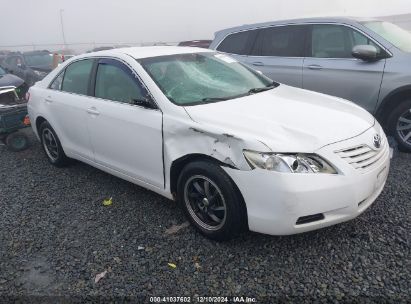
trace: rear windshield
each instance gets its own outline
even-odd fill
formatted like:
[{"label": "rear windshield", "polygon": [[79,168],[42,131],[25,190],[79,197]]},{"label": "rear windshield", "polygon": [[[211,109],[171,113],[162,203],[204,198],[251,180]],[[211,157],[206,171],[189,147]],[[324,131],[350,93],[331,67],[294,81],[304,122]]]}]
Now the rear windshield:
[{"label": "rear windshield", "polygon": [[51,69],[53,62],[53,55],[48,53],[42,53],[38,54],[26,54],[24,55],[27,65],[31,67],[50,67]]}]

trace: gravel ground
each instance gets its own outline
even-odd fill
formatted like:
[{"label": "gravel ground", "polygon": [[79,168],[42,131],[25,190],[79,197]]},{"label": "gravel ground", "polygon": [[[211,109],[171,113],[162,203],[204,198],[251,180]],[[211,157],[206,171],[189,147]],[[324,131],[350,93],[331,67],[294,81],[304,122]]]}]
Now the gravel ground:
[{"label": "gravel ground", "polygon": [[[193,302],[196,296],[251,296],[261,303],[281,301],[308,302],[315,300],[323,301],[366,302],[411,302],[411,265],[410,256],[411,224],[410,212],[411,192],[411,154],[395,153],[388,182],[382,194],[372,207],[356,220],[317,231],[288,237],[277,237],[248,233],[231,242],[217,243],[206,239],[189,226],[170,235],[165,232],[169,227],[186,222],[182,210],[174,203],[158,195],[81,163],[75,163],[68,168],[59,169],[49,165],[38,143],[34,142],[29,150],[18,153],[9,152],[4,146],[0,147],[0,295],[4,302],[18,296],[22,299],[46,301],[61,296],[79,300],[111,300],[149,301],[149,296],[191,296]],[[103,197],[112,197],[112,206],[102,206]],[[105,271],[107,275],[95,284],[96,275]],[[168,263],[174,263],[176,268],[169,267]]]}]

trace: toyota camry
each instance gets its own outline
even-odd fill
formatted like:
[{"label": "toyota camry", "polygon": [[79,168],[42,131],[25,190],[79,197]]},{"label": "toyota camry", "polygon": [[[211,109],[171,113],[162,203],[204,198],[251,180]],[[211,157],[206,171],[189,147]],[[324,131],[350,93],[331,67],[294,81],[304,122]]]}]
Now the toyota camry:
[{"label": "toyota camry", "polygon": [[76,159],[179,202],[193,225],[203,234],[213,239],[227,240],[247,229],[265,234],[284,235],[299,233],[337,224],[357,217],[375,201],[384,187],[389,169],[389,146],[382,128],[372,115],[350,101],[277,83],[226,55],[203,49],[166,46],[116,49],[86,54],[72,58],[62,64],[30,89],[28,107],[33,129],[40,141],[50,163],[59,167],[69,164],[69,159]]}]

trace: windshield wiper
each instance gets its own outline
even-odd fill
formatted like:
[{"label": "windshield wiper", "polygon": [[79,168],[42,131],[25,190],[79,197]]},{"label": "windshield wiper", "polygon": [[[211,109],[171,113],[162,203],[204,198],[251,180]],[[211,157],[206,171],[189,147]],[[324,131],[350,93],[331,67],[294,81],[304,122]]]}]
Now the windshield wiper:
[{"label": "windshield wiper", "polygon": [[203,102],[207,102],[222,101],[227,100],[230,98],[216,97],[205,97],[207,98],[202,98],[201,101]]},{"label": "windshield wiper", "polygon": [[278,83],[274,82],[273,82],[269,84],[265,87],[253,88],[248,91],[248,94],[253,94],[265,91],[270,90],[278,86]]}]

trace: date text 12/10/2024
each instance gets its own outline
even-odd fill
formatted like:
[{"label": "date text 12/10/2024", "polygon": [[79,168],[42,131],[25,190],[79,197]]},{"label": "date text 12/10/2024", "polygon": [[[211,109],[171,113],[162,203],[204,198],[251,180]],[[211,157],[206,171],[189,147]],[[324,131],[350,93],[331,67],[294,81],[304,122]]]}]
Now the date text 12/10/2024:
[{"label": "date text 12/10/2024", "polygon": [[233,297],[218,297],[206,296],[184,297],[171,297],[165,296],[167,297],[150,297],[150,302],[155,303],[179,303],[177,302],[184,303],[240,303],[257,303],[256,298],[252,297],[237,296]]}]

